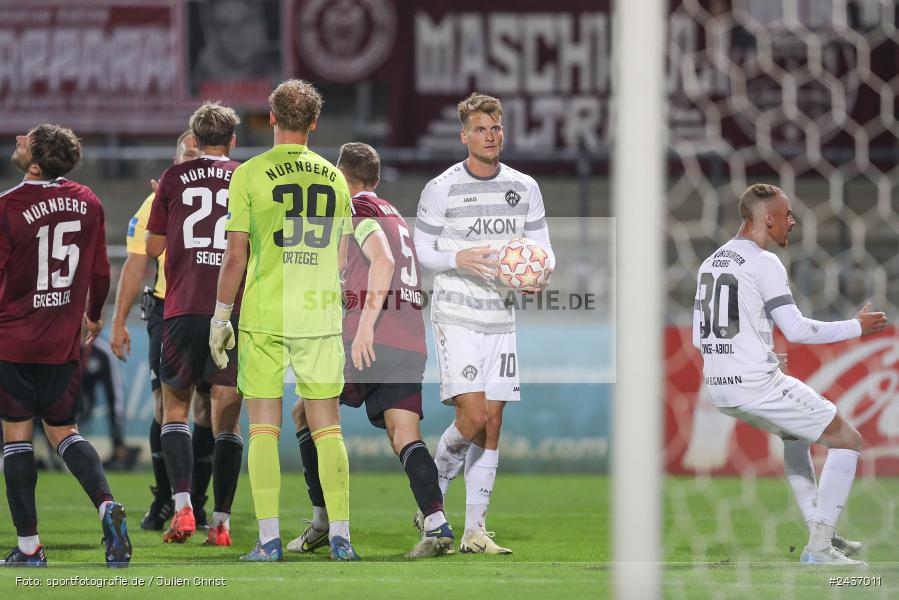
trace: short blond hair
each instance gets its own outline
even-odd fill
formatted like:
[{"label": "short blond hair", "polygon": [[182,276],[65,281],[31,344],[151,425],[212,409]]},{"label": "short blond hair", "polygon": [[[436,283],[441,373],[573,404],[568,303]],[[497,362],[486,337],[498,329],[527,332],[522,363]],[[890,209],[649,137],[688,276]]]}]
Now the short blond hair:
[{"label": "short blond hair", "polygon": [[742,219],[752,219],[755,206],[761,203],[766,203],[779,195],[785,197],[786,195],[782,189],[771,184],[757,183],[748,187],[741,195],[739,205],[739,211]]},{"label": "short blond hair", "polygon": [[277,125],[282,129],[299,132],[308,132],[311,126],[319,117],[323,103],[322,96],[313,85],[305,81],[297,79],[283,81],[269,96],[269,103]]},{"label": "short blond hair", "polygon": [[470,115],[476,112],[480,112],[489,116],[498,121],[502,118],[503,110],[500,100],[494,97],[475,92],[457,104],[459,118],[462,125],[466,126]]},{"label": "short blond hair", "polygon": [[211,102],[207,101],[196,110],[191,117],[189,122],[191,131],[196,138],[199,146],[225,146],[229,145],[240,120],[236,113],[232,108],[225,106],[218,102]]}]

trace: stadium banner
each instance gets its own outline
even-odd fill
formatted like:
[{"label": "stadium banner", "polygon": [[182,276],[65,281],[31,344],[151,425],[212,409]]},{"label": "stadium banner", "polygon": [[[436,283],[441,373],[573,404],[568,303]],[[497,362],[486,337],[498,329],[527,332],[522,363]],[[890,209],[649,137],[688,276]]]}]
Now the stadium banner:
[{"label": "stadium banner", "polygon": [[[521,385],[522,401],[508,406],[504,412],[500,449],[504,472],[606,473],[608,466],[610,406],[614,382],[613,367],[613,329],[595,322],[591,325],[520,328],[518,338],[521,369],[533,373]],[[125,364],[113,359],[113,368],[120,369],[124,385],[126,443],[142,448],[139,461],[149,464],[148,434],[154,405],[150,387],[145,322],[133,320],[128,323],[132,344],[130,358]],[[342,406],[341,412],[342,425],[352,469],[362,471],[393,471],[402,468],[389,445],[385,432],[370,425],[364,410]],[[454,417],[453,408],[440,404],[436,363],[431,355],[426,369],[423,396],[422,436],[431,451],[435,451],[439,437]],[[296,397],[293,384],[284,384],[283,431],[280,440],[281,465],[287,471],[301,468],[290,412]],[[99,389],[99,397],[89,420],[78,425],[104,457],[110,450],[105,392]],[[246,413],[243,409],[241,428],[245,439],[249,439]],[[593,349],[589,355],[581,356],[567,350],[576,347]],[[432,348],[431,329],[427,327],[428,348]],[[552,376],[556,367],[563,368],[562,377]],[[589,368],[575,373],[572,367]]]},{"label": "stadium banner", "polygon": [[40,122],[61,122],[81,135],[92,133],[137,134],[184,130],[188,107],[178,105],[178,98],[184,98],[179,80],[180,52],[178,31],[180,6],[176,0],[105,0],[101,1],[35,0],[27,3],[3,0],[0,4],[0,132],[18,133]]},{"label": "stadium banner", "polygon": [[140,135],[177,133],[184,130],[190,114],[202,99],[217,99],[238,108],[267,109],[267,94],[282,75],[281,56],[280,0],[257,0],[253,2],[186,2],[182,0],[32,0],[26,3],[15,0],[0,0],[0,133],[17,134],[39,122],[60,122],[80,134]]},{"label": "stadium banner", "polygon": [[[842,416],[859,430],[865,441],[859,472],[881,476],[899,476],[899,350],[894,327],[881,334],[839,343],[818,345],[788,344],[778,332],[774,349],[787,355],[787,373],[805,382],[823,396],[836,404]],[[752,475],[783,475],[782,443],[780,439],[720,413],[714,406],[701,385],[702,356],[692,347],[691,328],[670,326],[666,331],[666,416],[665,435],[667,472],[675,474]],[[820,466],[826,450],[813,445],[813,455]]]},{"label": "stadium banner", "polygon": [[[550,6],[539,0],[420,2],[412,0],[347,0],[338,15],[325,0],[288,0],[288,73],[312,80],[350,83],[374,79],[388,83],[390,92],[391,145],[436,150],[459,150],[456,103],[474,90],[499,97],[504,102],[507,149],[524,152],[564,151],[597,153],[609,148],[612,122],[611,73],[612,13],[608,0],[557,0]],[[727,157],[733,149],[751,149],[760,141],[788,152],[802,152],[809,134],[842,159],[856,146],[851,123],[868,123],[883,111],[877,87],[864,80],[891,81],[899,56],[888,39],[870,39],[872,56],[861,56],[853,39],[879,25],[879,12],[870,9],[850,11],[835,3],[812,3],[797,16],[802,27],[789,30],[775,23],[783,18],[784,4],[781,0],[759,0],[746,5],[752,21],[735,22],[726,2],[706,4],[670,0],[666,78],[672,144],[688,144],[693,151]],[[789,87],[759,66],[770,63],[789,73],[821,72],[834,86],[827,90],[811,80]],[[868,141],[870,160],[885,161],[883,149],[895,144],[895,137],[881,128]],[[814,117],[840,113],[845,119],[818,119],[807,125],[779,107],[796,104],[796,113]],[[732,105],[735,92],[748,97],[755,112]],[[813,31],[820,44],[810,49],[800,32]]]}]

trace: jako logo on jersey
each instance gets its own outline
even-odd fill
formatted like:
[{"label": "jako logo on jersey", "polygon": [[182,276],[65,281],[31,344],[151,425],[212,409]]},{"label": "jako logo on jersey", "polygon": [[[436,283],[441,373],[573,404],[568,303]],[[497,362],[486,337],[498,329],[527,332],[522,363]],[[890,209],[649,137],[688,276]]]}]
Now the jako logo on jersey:
[{"label": "jako logo on jersey", "polygon": [[461,374],[464,377],[471,381],[472,381],[476,378],[478,371],[473,365],[467,365],[463,370]]},{"label": "jako logo on jersey", "polygon": [[476,197],[466,197],[463,199],[463,203],[470,203],[477,202],[478,198]]},{"label": "jako logo on jersey", "polygon": [[511,218],[505,218],[485,219],[479,217],[469,228],[466,238],[473,234],[496,234],[515,233],[517,230],[515,219]]},{"label": "jako logo on jersey", "polygon": [[513,190],[509,190],[505,195],[505,199],[508,204],[513,207],[518,204],[521,198],[519,194]]}]

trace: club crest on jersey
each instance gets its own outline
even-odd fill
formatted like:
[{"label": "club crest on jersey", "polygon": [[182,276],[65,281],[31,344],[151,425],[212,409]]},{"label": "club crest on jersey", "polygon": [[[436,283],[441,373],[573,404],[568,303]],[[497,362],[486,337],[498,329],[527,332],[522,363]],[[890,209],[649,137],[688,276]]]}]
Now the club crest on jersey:
[{"label": "club crest on jersey", "polygon": [[519,194],[513,190],[509,190],[505,195],[505,200],[510,206],[515,207],[519,202],[521,198]]},{"label": "club crest on jersey", "polygon": [[463,370],[461,374],[470,381],[473,381],[476,377],[478,372],[477,368],[472,365],[467,365]]}]

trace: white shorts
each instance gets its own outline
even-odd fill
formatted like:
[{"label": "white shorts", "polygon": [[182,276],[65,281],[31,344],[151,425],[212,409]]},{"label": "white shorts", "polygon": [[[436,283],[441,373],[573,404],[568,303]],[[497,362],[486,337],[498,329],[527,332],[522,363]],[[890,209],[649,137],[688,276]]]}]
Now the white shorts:
[{"label": "white shorts", "polygon": [[813,443],[819,439],[836,414],[837,410],[835,405],[821,396],[805,383],[793,377],[785,376],[770,390],[765,392],[761,398],[737,407],[718,407],[721,412],[785,439],[798,439]]},{"label": "white shorts", "polygon": [[440,396],[443,403],[453,405],[455,395],[472,392],[484,392],[487,400],[508,401],[520,401],[519,371],[516,350],[516,332],[491,334],[476,332],[461,326],[432,323],[440,378]]}]

